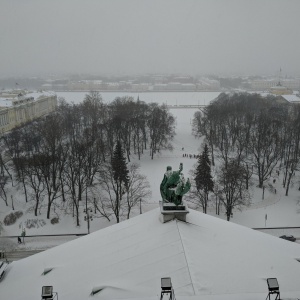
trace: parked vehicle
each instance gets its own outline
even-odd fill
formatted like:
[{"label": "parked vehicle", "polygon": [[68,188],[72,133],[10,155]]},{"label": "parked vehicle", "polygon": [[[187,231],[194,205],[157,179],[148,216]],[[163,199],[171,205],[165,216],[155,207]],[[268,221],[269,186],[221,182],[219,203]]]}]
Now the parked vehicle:
[{"label": "parked vehicle", "polygon": [[292,235],[284,235],[280,236],[280,238],[290,241],[295,242],[296,240],[296,238]]}]

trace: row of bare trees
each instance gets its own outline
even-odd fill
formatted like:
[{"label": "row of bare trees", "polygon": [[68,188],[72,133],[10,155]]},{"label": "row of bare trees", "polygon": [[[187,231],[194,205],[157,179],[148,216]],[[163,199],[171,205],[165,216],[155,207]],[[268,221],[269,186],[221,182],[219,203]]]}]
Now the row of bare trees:
[{"label": "row of bare trees", "polygon": [[92,203],[93,208],[98,215],[108,218],[113,214],[119,222],[121,215],[126,212],[128,219],[131,210],[141,199],[145,200],[150,195],[149,186],[146,177],[139,173],[139,167],[136,163],[129,166],[129,179],[124,198],[118,210],[114,210],[115,202],[120,200],[117,194],[112,192],[114,185],[114,176],[108,176],[112,171],[112,159],[115,147],[118,142],[123,149],[129,163],[132,153],[136,154],[140,160],[146,148],[149,149],[152,159],[159,149],[170,148],[170,141],[174,134],[174,119],[165,106],[160,106],[155,103],[147,104],[141,101],[126,97],[122,98],[116,98],[111,104],[104,104],[98,91],[87,94],[82,104],[68,104],[62,99],[56,112],[44,118],[33,121],[2,136],[0,161],[1,169],[1,196],[8,206],[8,201],[5,192],[9,183],[12,187],[22,188],[24,192],[24,200],[33,202],[34,215],[37,216],[42,206],[46,208],[46,214],[48,219],[55,210],[66,206],[76,219],[76,224],[79,225],[80,208],[85,200],[85,206],[88,210],[88,202]]},{"label": "row of bare trees", "polygon": [[[263,188],[272,175],[280,169],[284,172],[283,184],[288,194],[291,178],[299,168],[300,122],[300,105],[291,105],[277,97],[263,97],[257,94],[238,93],[228,94],[222,93],[219,97],[203,110],[195,113],[192,128],[194,135],[199,137],[204,136],[210,150],[212,166],[217,158],[220,166],[218,170],[219,180],[219,185],[214,185],[218,195],[225,197],[226,203],[230,203],[230,197],[226,193],[226,189],[235,182],[240,186],[239,191],[240,195],[237,194],[237,206],[247,203],[239,200],[250,198],[241,193],[248,189],[250,180],[253,174],[257,176],[259,188]],[[240,180],[228,180],[234,174],[239,176],[233,177]],[[229,216],[231,210],[227,210]]]}]

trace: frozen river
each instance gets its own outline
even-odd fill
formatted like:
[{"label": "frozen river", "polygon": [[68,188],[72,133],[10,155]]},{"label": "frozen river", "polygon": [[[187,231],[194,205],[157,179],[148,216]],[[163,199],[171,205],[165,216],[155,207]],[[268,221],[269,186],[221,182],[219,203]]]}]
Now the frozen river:
[{"label": "frozen river", "polygon": [[[139,96],[140,100],[147,103],[156,102],[160,104],[175,105],[207,105],[221,93],[219,92],[144,92],[140,93],[120,92],[100,92],[104,102],[108,103],[112,101],[117,97],[121,97],[128,96],[133,97],[136,101]],[[85,96],[89,92],[56,92],[58,98],[63,97],[69,103],[73,102],[73,103],[77,104],[83,101]]]}]

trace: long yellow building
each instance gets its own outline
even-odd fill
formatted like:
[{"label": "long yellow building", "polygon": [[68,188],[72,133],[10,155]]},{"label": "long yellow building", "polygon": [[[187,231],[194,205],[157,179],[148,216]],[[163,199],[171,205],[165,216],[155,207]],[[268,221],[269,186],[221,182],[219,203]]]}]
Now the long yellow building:
[{"label": "long yellow building", "polygon": [[2,92],[0,95],[0,134],[4,133],[9,131],[15,127],[32,120],[48,114],[56,109],[57,103],[57,96],[53,93],[49,92],[43,93],[27,93],[20,91],[13,91],[11,92]]}]

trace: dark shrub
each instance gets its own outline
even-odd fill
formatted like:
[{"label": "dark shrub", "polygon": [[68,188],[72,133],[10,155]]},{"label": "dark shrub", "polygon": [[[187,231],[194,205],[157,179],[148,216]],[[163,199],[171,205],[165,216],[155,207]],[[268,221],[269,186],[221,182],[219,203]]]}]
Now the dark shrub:
[{"label": "dark shrub", "polygon": [[42,219],[27,219],[24,223],[25,227],[29,229],[32,228],[37,228],[42,227],[46,225],[46,222]]},{"label": "dark shrub", "polygon": [[13,212],[6,216],[3,221],[4,225],[8,226],[14,224],[18,218],[20,218],[23,214],[23,212],[21,211],[15,211],[17,212]]},{"label": "dark shrub", "polygon": [[57,217],[55,217],[51,219],[51,224],[55,224],[59,223],[59,218]]}]

